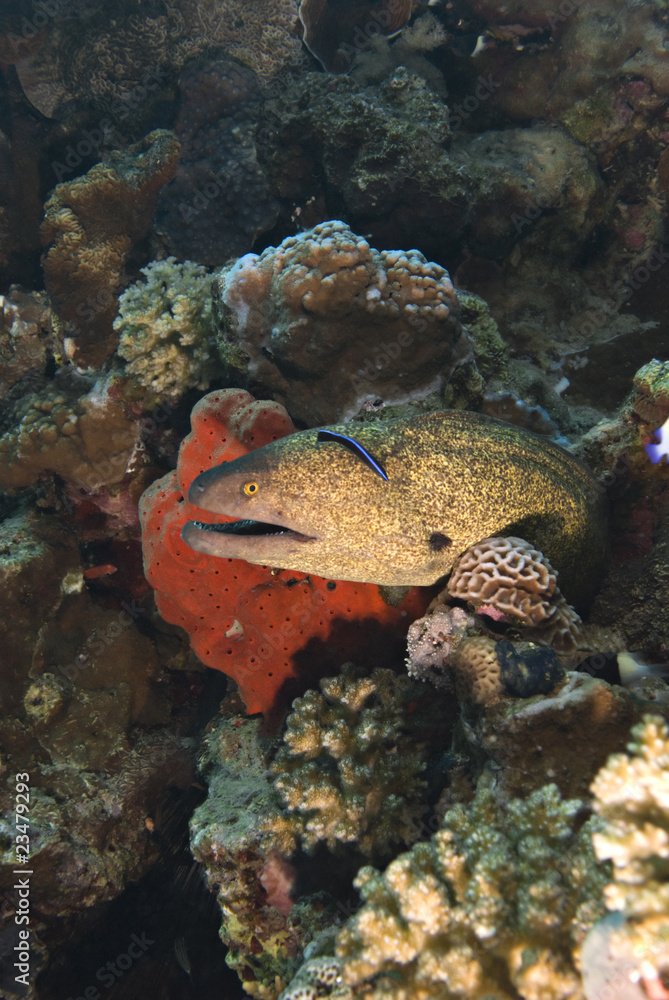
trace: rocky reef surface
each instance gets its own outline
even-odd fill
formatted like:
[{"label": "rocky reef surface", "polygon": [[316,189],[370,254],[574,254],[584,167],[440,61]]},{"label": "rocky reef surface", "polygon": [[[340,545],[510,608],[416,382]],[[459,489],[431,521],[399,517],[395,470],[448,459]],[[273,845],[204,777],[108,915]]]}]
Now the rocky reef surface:
[{"label": "rocky reef surface", "polygon": [[[669,185],[669,10],[661,0],[460,0],[447,4],[305,0],[119,0],[9,0],[0,13],[0,994],[10,1000],[257,997],[263,1000],[603,1000],[669,1000],[669,731],[669,314],[665,300]],[[610,551],[590,605],[571,607],[557,573],[522,520],[455,553],[453,571],[433,587],[388,588],[201,554],[180,538],[188,519],[224,526],[228,515],[199,509],[189,488],[197,475],[302,429],[341,423],[354,442],[358,428],[447,408],[474,411],[535,432],[546,454],[558,444],[591,469],[608,510]],[[457,502],[486,507],[485,484]],[[505,468],[503,444],[485,460]],[[426,495],[445,490],[427,476]]]}]

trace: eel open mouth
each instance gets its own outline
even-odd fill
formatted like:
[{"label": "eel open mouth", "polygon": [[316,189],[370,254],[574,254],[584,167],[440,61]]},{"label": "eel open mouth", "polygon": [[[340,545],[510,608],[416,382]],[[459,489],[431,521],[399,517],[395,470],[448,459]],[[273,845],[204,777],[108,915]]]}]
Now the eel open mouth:
[{"label": "eel open mouth", "polygon": [[238,520],[233,522],[221,523],[209,523],[193,521],[189,521],[185,527],[190,527],[201,531],[238,536],[260,536],[264,537],[277,536],[284,536],[295,540],[310,541],[316,540],[313,536],[308,536],[279,525],[251,520]]}]

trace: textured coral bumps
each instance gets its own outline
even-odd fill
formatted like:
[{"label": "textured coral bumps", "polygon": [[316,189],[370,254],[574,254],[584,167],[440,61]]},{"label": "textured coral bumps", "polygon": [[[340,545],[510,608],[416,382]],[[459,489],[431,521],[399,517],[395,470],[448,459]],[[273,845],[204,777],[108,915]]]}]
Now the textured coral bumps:
[{"label": "textured coral bumps", "polygon": [[458,319],[459,305],[448,272],[416,251],[378,251],[343,223],[335,220],[319,224],[312,229],[286,239],[277,247],[268,247],[261,255],[247,254],[221,270],[213,283],[215,308],[219,313],[221,353],[226,361],[231,343],[247,354],[249,373],[287,406],[293,415],[311,426],[347,418],[357,412],[363,404],[381,398],[390,403],[426,395],[445,384],[456,366],[471,354],[471,344]]},{"label": "textured coral bumps", "polygon": [[194,519],[220,523],[232,519],[193,508],[184,497],[190,483],[203,470],[239,456],[295,430],[283,406],[270,401],[257,402],[244,390],[229,389],[210,393],[198,402],[191,415],[192,430],[181,446],[177,470],[157,481],[143,494],[140,504],[145,575],[155,589],[157,607],[165,621],[182,626],[189,634],[192,647],[204,663],[236,679],[249,713],[271,711],[282,691],[282,701],[298,694],[322,675],[336,672],[343,661],[357,654],[372,666],[383,664],[388,655],[401,656],[408,623],[425,611],[424,591],[412,589],[398,607],[387,606],[375,585],[340,582],[195,553],[179,537],[185,521]]}]

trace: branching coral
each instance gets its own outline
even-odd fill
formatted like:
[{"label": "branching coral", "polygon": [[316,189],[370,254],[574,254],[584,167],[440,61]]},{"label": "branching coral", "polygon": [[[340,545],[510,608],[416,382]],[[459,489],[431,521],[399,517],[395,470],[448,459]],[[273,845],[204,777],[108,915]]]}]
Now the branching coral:
[{"label": "branching coral", "polygon": [[600,860],[611,860],[613,864],[613,880],[605,889],[606,906],[612,911],[621,911],[626,920],[617,932],[621,951],[636,956],[638,969],[648,978],[669,979],[669,728],[661,716],[645,716],[642,722],[632,729],[632,740],[628,746],[631,756],[616,754],[610,757],[593,782],[594,807],[604,826],[593,837],[595,853]]},{"label": "branching coral", "polygon": [[207,389],[213,365],[210,349],[211,325],[211,277],[203,267],[188,261],[179,264],[173,256],[161,261],[154,261],[142,270],[146,280],[137,282],[126,290],[119,299],[119,314],[114,322],[114,329],[121,335],[118,352],[128,363],[126,372],[143,391],[145,408],[150,408],[162,400],[175,401],[189,388]]},{"label": "branching coral", "polygon": [[410,702],[425,693],[419,684],[385,669],[377,669],[369,676],[363,676],[349,663],[338,677],[320,680],[321,691],[311,690],[296,700],[279,753],[274,764],[275,786],[286,812],[268,819],[267,829],[286,855],[293,852],[297,841],[310,850],[321,840],[332,850],[340,843],[354,844],[366,856],[383,857],[393,844],[410,844],[418,835],[420,818],[425,809],[425,782],[421,776],[426,764],[425,747],[410,736],[407,715]]},{"label": "branching coral", "polygon": [[343,962],[343,979],[371,1000],[473,1000],[484,997],[506,1000],[519,995],[524,1000],[566,1000],[579,994],[579,981],[575,962],[583,935],[602,911],[600,896],[607,873],[597,868],[591,844],[592,819],[578,831],[577,816],[583,804],[577,800],[562,801],[555,785],[546,785],[524,800],[515,798],[502,807],[490,790],[480,788],[469,807],[457,806],[446,814],[441,831],[392,862],[383,874],[372,868],[362,868],[356,881],[365,903],[338,935],[337,955]]},{"label": "branching coral", "polygon": [[220,339],[224,351],[237,344],[248,357],[251,376],[270,388],[294,416],[310,424],[325,423],[356,412],[365,400],[380,397],[392,402],[424,394],[443,385],[459,362],[470,353],[470,344],[457,318],[458,301],[447,271],[415,250],[378,252],[341,221],[328,221],[265,250],[260,256],[249,253],[221,271],[214,283],[214,294],[220,313]]}]

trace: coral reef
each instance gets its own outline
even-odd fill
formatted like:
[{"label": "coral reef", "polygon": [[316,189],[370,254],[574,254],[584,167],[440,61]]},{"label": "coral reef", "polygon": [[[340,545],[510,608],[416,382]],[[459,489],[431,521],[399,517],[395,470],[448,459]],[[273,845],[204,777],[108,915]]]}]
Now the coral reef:
[{"label": "coral reef", "polygon": [[411,844],[420,833],[420,820],[426,808],[426,783],[422,775],[427,764],[426,745],[417,741],[419,709],[409,713],[410,704],[424,702],[424,688],[404,675],[398,675],[387,669],[378,669],[367,675],[348,663],[337,677],[320,680],[320,692],[312,690],[295,700],[273,768],[282,811],[267,820],[266,829],[284,854],[292,855],[298,843],[310,851],[322,840],[333,851],[341,844],[348,844],[371,860],[387,857],[393,846]]},{"label": "coral reef", "polygon": [[[40,929],[45,921],[65,918],[117,896],[129,881],[141,876],[156,859],[157,849],[145,821],[156,808],[167,783],[186,788],[195,774],[189,751],[181,738],[168,728],[171,708],[160,680],[161,669],[155,646],[134,624],[145,609],[132,598],[131,613],[119,607],[101,607],[90,598],[74,536],[55,520],[32,513],[7,519],[0,525],[0,590],[4,611],[0,627],[3,661],[0,689],[3,706],[0,733],[4,766],[12,772],[30,771],[30,866],[35,875],[31,890],[31,928]],[[14,866],[14,815],[7,781],[2,791],[0,841],[3,884]]]},{"label": "coral reef", "polygon": [[190,388],[207,389],[214,366],[212,356],[211,277],[204,268],[189,261],[179,264],[173,256],[163,261],[155,261],[141,269],[145,279],[130,286],[119,298],[119,314],[114,321],[114,329],[120,336],[118,354],[128,362],[125,372],[141,395],[144,409],[148,410],[164,401],[175,402]]},{"label": "coral reef", "polygon": [[[91,380],[75,376],[65,369],[62,375],[37,394],[21,401],[23,415],[18,425],[5,433],[0,439],[0,488],[6,491],[19,489],[35,483],[43,473],[56,473],[69,483],[93,491],[103,486],[120,482],[130,468],[139,440],[139,427],[127,417],[114,379],[100,380],[91,385]],[[89,389],[82,396],[82,388]]]},{"label": "coral reef", "polygon": [[283,905],[266,891],[268,870],[277,854],[261,831],[266,813],[274,807],[271,786],[267,780],[268,757],[262,746],[259,720],[234,717],[217,719],[206,735],[200,767],[208,784],[208,798],[195,812],[191,820],[191,847],[194,857],[203,865],[206,881],[216,890],[223,917],[220,934],[228,948],[227,963],[238,972],[248,996],[273,1000],[298,967],[304,944],[333,919],[333,913],[322,896],[300,903],[296,920],[290,893],[296,873],[284,872]]},{"label": "coral reef", "polygon": [[352,416],[366,400],[380,398],[395,401],[426,394],[445,383],[453,370],[471,351],[457,318],[457,299],[447,272],[415,251],[377,251],[342,222],[325,222],[258,255],[246,255],[219,273],[214,283],[223,356],[233,344],[247,354],[250,377],[272,390],[295,418],[312,425]]},{"label": "coral reef", "polygon": [[579,828],[577,818],[584,804],[578,800],[562,800],[555,785],[547,785],[524,799],[512,799],[502,806],[489,789],[480,788],[469,806],[457,806],[446,813],[441,829],[429,841],[415,845],[410,852],[397,857],[383,873],[363,867],[356,880],[364,905],[338,934],[337,951],[345,983],[362,989],[366,997],[402,1000],[519,995],[525,1000],[549,997],[565,1000],[579,994],[577,960],[582,937],[602,911],[601,894],[607,870],[597,868],[591,844],[592,819]]},{"label": "coral reef", "polygon": [[449,661],[454,673],[456,692],[460,700],[483,706],[500,695],[508,694],[514,697],[526,698],[551,692],[564,677],[564,671],[553,651],[528,643],[514,644],[506,640],[497,642],[487,635],[476,635],[464,639],[456,648]]},{"label": "coral reef", "polygon": [[381,4],[367,1],[353,6],[334,7],[325,0],[300,0],[299,16],[304,28],[303,40],[309,50],[329,72],[347,72],[357,51],[366,45],[369,39],[379,35],[395,35],[408,21],[412,12],[412,0],[383,0]]},{"label": "coral reef", "polygon": [[630,726],[639,718],[641,702],[624,689],[584,673],[568,672],[566,681],[552,694],[540,695],[524,700],[501,698],[486,705],[483,713],[471,721],[471,747],[484,750],[498,772],[500,789],[511,795],[519,795],[540,787],[548,778],[556,783],[563,795],[586,797],[590,781],[609,756],[623,747]]},{"label": "coral reef", "polygon": [[669,495],[666,488],[669,477],[667,462],[653,463],[645,449],[669,413],[667,402],[667,362],[650,361],[635,375],[631,392],[617,417],[601,421],[584,436],[580,444],[580,452],[606,485],[612,505],[613,547],[613,562],[591,612],[590,623],[616,629],[621,639],[620,649],[640,651],[654,663],[669,661],[669,622],[661,610],[669,599],[669,571],[667,565],[669,546]]},{"label": "coral reef", "polygon": [[53,117],[69,101],[93,99],[98,107],[109,108],[120,121],[139,116],[146,121],[174,74],[189,60],[214,50],[240,61],[268,80],[287,64],[298,61],[301,45],[293,30],[298,18],[295,0],[266,0],[250,6],[241,0],[226,0],[224,7],[212,0],[172,0],[160,8],[144,9],[133,0],[126,0],[117,11],[95,3],[73,33],[66,17],[48,18],[47,29],[37,38],[23,32],[19,14],[2,57],[16,63],[20,81],[29,100],[46,116]]},{"label": "coral reef", "polygon": [[28,293],[13,285],[8,295],[0,295],[0,397],[5,402],[24,390],[26,382],[41,381],[46,365],[61,354],[60,340],[53,335],[49,303],[45,294],[38,292]]},{"label": "coral reef", "polygon": [[634,956],[637,978],[664,982],[667,989],[669,974],[669,881],[667,862],[669,839],[669,729],[664,717],[647,715],[632,730],[628,751],[631,756],[615,753],[598,773],[592,785],[595,810],[603,825],[592,837],[598,859],[612,861],[614,878],[603,891],[608,910],[621,912],[626,920],[614,931],[614,943],[623,955]]},{"label": "coral reef", "polygon": [[251,70],[228,59],[217,59],[186,67],[180,79],[181,102],[175,130],[181,144],[181,155],[176,177],[161,193],[155,227],[166,241],[169,250],[180,258],[189,257],[202,264],[217,266],[250,250],[258,234],[272,228],[278,216],[278,204],[257,158],[255,134],[260,93],[255,76]]},{"label": "coral reef", "polygon": [[95,366],[105,360],[117,345],[112,325],[118,309],[117,295],[123,276],[123,268],[134,245],[147,234],[155,211],[158,192],[174,175],[177,166],[178,143],[173,133],[156,129],[139,142],[121,151],[115,151],[81,177],[57,185],[46,203],[42,234],[45,250],[43,261],[45,281],[54,312],[54,326],[59,335],[66,337],[70,355],[80,367]]},{"label": "coral reef", "polygon": [[[193,648],[203,662],[235,678],[249,712],[268,711],[301,692],[319,676],[336,670],[357,653],[378,666],[391,651],[399,651],[410,616],[423,611],[425,602],[420,590],[411,590],[398,607],[386,605],[377,586],[339,582],[203,555],[192,550],[181,539],[181,529],[187,520],[201,519],[204,513],[183,499],[197,473],[290,433],[294,428],[284,408],[273,402],[256,402],[246,391],[233,389],[210,393],[195,406],[191,418],[193,430],[181,446],[177,471],[157,481],[143,495],[140,506],[146,578],[156,590],[157,607],[165,620],[183,627],[189,633]],[[226,518],[206,515],[212,523]]]},{"label": "coral reef", "polygon": [[[523,221],[529,205],[542,204],[553,210],[538,213],[538,221],[526,221],[529,229],[540,225],[544,239],[552,241],[551,252],[571,254],[601,217],[602,184],[585,149],[562,131],[540,125],[474,134],[448,127],[456,118],[418,76],[399,66],[381,85],[363,88],[350,77],[338,77],[334,83],[324,74],[305,74],[267,105],[262,154],[281,196],[301,204],[321,195],[319,183],[326,187],[328,204],[337,205],[353,229],[368,234],[377,246],[416,246],[438,260],[460,258],[464,248],[475,255],[503,259],[524,232]],[[497,82],[493,75],[474,82],[485,100],[496,91]],[[458,283],[472,289],[471,282]]]}]

